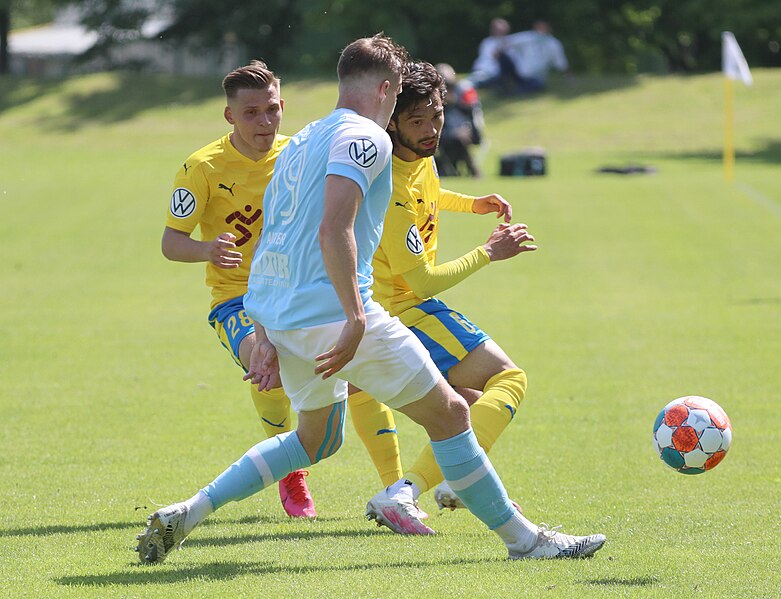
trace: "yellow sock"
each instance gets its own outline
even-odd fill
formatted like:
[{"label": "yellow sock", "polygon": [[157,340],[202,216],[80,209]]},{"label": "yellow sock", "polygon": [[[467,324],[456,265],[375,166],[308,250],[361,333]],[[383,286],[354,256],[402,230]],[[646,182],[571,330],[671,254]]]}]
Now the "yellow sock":
[{"label": "yellow sock", "polygon": [[289,431],[293,429],[291,419],[290,402],[282,388],[273,389],[269,391],[260,392],[253,384],[251,387],[251,396],[257,412],[260,417],[263,428],[266,433],[267,437],[272,437],[281,433]]},{"label": "yellow sock", "polygon": [[527,378],[525,372],[520,369],[510,369],[497,374],[487,381],[482,397],[470,407],[470,416],[473,429],[481,447],[488,453],[491,449],[499,436],[511,422],[525,395],[527,384]]},{"label": "yellow sock", "polygon": [[384,485],[388,486],[402,477],[402,472],[397,433],[392,412],[387,406],[374,400],[368,393],[360,391],[348,396],[348,405],[354,427],[366,448]]},{"label": "yellow sock", "polygon": [[[520,369],[509,369],[494,376],[486,383],[483,395],[470,408],[471,423],[479,445],[488,453],[499,436],[511,421],[525,395],[527,380],[525,372]],[[405,477],[415,484],[423,493],[443,481],[443,477],[434,458],[431,446],[427,445],[420,454],[410,470],[405,473]]]}]

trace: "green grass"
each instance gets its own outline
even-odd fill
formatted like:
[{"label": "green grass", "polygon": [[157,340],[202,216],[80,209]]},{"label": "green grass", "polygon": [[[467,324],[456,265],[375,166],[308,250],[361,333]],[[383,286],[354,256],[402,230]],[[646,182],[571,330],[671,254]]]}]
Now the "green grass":
[{"label": "green grass", "polygon": [[[401,538],[364,522],[361,510],[380,484],[351,425],[339,455],[313,468],[309,480],[321,518],[312,523],[284,519],[274,489],[219,511],[161,567],[140,567],[131,549],[147,512],[157,505],[188,497],[263,436],[237,371],[205,322],[209,299],[201,267],[165,262],[158,248],[174,172],[186,155],[225,132],[218,81],[104,74],[59,81],[0,79],[0,338],[0,543],[0,586],[8,597],[38,596],[501,597],[505,596],[774,597],[780,594],[781,417],[776,406],[781,352],[781,121],[777,116],[781,71],[756,71],[754,88],[736,90],[737,184],[725,185],[721,168],[722,82],[719,76],[558,81],[546,96],[513,101],[484,96],[491,147],[484,180],[446,179],[445,185],[469,193],[501,192],[536,235],[541,250],[483,270],[443,297],[489,332],[530,375],[528,399],[490,457],[529,517],[576,532],[605,532],[609,543],[592,561],[508,563],[498,541],[467,513],[433,514],[434,538]],[[687,394],[709,395],[728,411],[734,426],[734,447],[717,471],[686,478],[663,466],[651,447],[650,429],[657,413],[668,400]],[[284,83],[286,134],[327,112],[336,100],[331,83],[294,81]],[[455,257],[485,240],[494,222],[490,219],[448,214],[442,225],[442,258]],[[533,145],[546,147],[550,174],[536,179],[496,178],[499,155]],[[399,415],[403,457],[409,465],[425,439],[421,430]],[[656,166],[656,175],[624,177],[594,173],[599,166],[632,162]],[[435,513],[430,494],[421,503]]]}]

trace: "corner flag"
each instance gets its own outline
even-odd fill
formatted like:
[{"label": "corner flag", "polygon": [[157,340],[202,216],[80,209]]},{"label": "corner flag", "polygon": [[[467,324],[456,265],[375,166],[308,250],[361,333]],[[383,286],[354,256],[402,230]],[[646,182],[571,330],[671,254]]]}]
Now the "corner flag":
[{"label": "corner flag", "polygon": [[748,65],[733,33],[729,32],[722,32],[722,66],[725,77],[731,80],[741,80],[746,86],[752,86],[753,80]]},{"label": "corner flag", "polygon": [[723,156],[725,180],[729,183],[734,182],[734,164],[735,160],[734,139],[734,122],[733,107],[734,93],[733,80],[739,80],[748,86],[752,85],[753,81],[748,65],[738,44],[733,33],[729,32],[722,32],[722,68],[725,78],[725,130]]}]

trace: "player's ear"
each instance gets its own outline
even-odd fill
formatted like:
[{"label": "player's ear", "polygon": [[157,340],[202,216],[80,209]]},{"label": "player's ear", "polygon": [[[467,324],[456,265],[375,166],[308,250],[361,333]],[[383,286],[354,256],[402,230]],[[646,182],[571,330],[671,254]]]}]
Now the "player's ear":
[{"label": "player's ear", "polygon": [[386,129],[387,131],[392,132],[396,132],[397,130],[397,126],[396,121],[397,120],[392,117],[389,121],[388,125]]},{"label": "player's ear", "polygon": [[230,124],[235,124],[235,123],[230,106],[225,106],[224,113],[224,117],[226,121]]},{"label": "player's ear", "polygon": [[280,98],[280,107],[283,112],[284,110],[284,103],[285,105],[284,99]]},{"label": "player's ear", "polygon": [[390,90],[391,85],[390,81],[386,80],[384,80],[380,86],[379,93],[380,91],[380,98],[383,100],[387,97],[388,93],[389,88]]}]

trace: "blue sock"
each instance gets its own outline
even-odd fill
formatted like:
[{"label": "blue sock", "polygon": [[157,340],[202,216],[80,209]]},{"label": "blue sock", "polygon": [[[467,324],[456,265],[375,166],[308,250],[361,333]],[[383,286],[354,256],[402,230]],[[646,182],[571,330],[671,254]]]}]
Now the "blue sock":
[{"label": "blue sock", "polygon": [[291,431],[267,439],[256,445],[237,461],[229,467],[203,490],[216,510],[231,501],[239,501],[246,498],[280,480],[293,471],[310,466],[311,462],[298,437],[296,431]]},{"label": "blue sock", "polygon": [[479,445],[471,428],[449,439],[431,442],[434,455],[446,481],[468,509],[492,530],[507,522],[515,512],[514,508],[501,481],[495,471],[485,452]]}]

